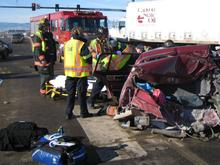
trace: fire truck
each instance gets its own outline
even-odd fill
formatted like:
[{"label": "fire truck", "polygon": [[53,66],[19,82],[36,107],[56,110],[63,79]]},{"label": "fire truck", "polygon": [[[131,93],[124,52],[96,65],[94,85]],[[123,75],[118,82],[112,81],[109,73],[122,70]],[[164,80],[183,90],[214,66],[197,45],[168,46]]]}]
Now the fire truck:
[{"label": "fire truck", "polygon": [[89,39],[91,39],[95,38],[97,33],[97,29],[100,27],[106,27],[107,29],[107,16],[104,16],[102,12],[96,11],[86,11],[76,10],[74,11],[61,11],[42,15],[33,17],[30,18],[31,28],[31,34],[33,34],[38,30],[39,22],[42,18],[47,18],[50,22],[50,30],[53,34],[54,35],[54,39],[59,43],[58,56],[58,61],[61,61],[62,55],[62,53],[63,43],[69,40],[71,35],[71,29],[74,27],[81,27],[84,32]]}]

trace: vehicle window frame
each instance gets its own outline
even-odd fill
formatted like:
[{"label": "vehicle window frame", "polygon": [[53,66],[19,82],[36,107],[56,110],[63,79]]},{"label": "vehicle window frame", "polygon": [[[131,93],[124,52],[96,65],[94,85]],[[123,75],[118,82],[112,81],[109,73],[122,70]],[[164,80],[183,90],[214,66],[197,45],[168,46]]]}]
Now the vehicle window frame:
[{"label": "vehicle window frame", "polygon": [[80,26],[81,27],[83,31],[88,32],[92,32],[92,33],[96,32],[99,27],[106,27],[107,29],[107,22],[106,18],[93,18],[95,19],[89,18],[74,17],[71,17],[67,18],[66,24],[67,30],[71,30],[74,27]]},{"label": "vehicle window frame", "polygon": [[60,31],[66,31],[66,21],[63,17],[61,20],[60,18]]},{"label": "vehicle window frame", "polygon": [[58,31],[58,20],[56,18],[55,20],[51,20],[51,31],[54,32]]}]

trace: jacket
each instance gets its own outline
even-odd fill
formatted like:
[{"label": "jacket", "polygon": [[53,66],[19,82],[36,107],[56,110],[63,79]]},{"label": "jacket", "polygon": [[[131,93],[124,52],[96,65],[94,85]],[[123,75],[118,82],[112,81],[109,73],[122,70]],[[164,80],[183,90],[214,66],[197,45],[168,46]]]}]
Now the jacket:
[{"label": "jacket", "polygon": [[66,76],[71,77],[87,77],[91,75],[91,65],[92,59],[91,61],[92,56],[89,52],[87,42],[85,39],[79,36],[73,36],[70,40],[65,43],[64,48],[64,71]]},{"label": "jacket", "polygon": [[32,39],[32,50],[34,58],[35,63],[39,64],[39,62],[41,63],[43,61],[47,63],[54,62],[56,61],[56,43],[51,32],[43,32],[39,30],[34,35]]}]

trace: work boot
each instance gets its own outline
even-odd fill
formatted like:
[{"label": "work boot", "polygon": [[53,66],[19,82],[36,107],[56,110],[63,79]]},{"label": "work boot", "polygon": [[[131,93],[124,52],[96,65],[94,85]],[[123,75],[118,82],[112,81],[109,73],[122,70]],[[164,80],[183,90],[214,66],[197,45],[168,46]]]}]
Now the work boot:
[{"label": "work boot", "polygon": [[89,102],[88,107],[90,109],[95,109],[95,105],[94,104],[90,104]]},{"label": "work boot", "polygon": [[66,115],[65,118],[66,120],[70,120],[74,118],[74,115]]},{"label": "work boot", "polygon": [[95,108],[94,101],[91,101],[90,97],[87,102],[88,108],[90,109],[94,109]]},{"label": "work boot", "polygon": [[79,116],[82,118],[94,117],[93,116],[93,114],[91,113],[86,113],[88,114],[83,114]]}]

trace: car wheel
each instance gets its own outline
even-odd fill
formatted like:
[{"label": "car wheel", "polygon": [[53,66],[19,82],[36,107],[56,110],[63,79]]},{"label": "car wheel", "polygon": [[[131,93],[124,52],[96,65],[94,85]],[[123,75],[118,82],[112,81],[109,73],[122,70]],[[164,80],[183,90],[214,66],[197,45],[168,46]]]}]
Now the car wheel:
[{"label": "car wheel", "polygon": [[9,55],[9,54],[8,50],[4,50],[2,57],[2,59],[6,59]]}]

